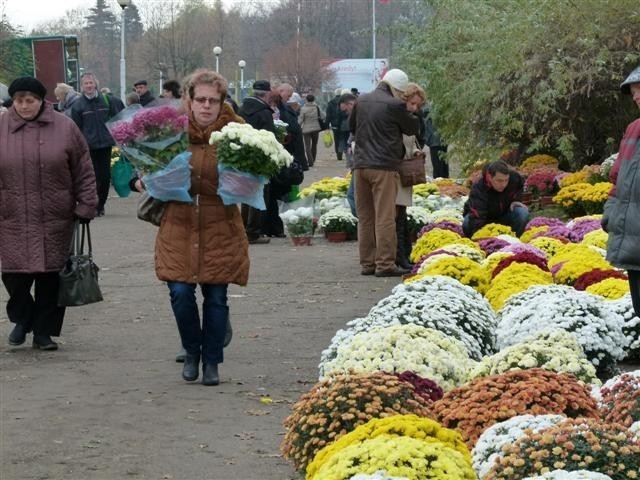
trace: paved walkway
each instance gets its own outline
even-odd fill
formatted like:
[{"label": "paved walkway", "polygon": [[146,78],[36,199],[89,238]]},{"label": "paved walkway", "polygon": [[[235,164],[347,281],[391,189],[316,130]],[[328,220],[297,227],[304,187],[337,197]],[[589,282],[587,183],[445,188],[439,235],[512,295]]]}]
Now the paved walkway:
[{"label": "paved walkway", "polygon": [[[398,280],[359,276],[356,243],[329,244],[321,237],[310,247],[293,247],[287,239],[277,239],[268,245],[252,246],[250,284],[247,288],[232,287],[229,291],[234,337],[220,368],[222,383],[218,388],[186,383],[180,378],[181,366],[172,360],[180,344],[170,307],[167,287],[156,279],[153,268],[153,248],[156,229],[135,219],[136,196],[109,199],[106,216],[91,223],[96,261],[101,268],[100,275],[105,301],[92,306],[69,309],[57,352],[33,351],[29,345],[10,349],[5,340],[11,328],[4,311],[7,295],[0,287],[0,480],[43,479],[88,480],[154,479],[199,480],[278,480],[300,478],[278,453],[283,433],[282,422],[299,395],[315,383],[321,350],[326,347],[336,330],[355,317],[365,315],[374,303],[387,295]],[[344,166],[324,153],[304,184],[327,175],[344,175]]]}]

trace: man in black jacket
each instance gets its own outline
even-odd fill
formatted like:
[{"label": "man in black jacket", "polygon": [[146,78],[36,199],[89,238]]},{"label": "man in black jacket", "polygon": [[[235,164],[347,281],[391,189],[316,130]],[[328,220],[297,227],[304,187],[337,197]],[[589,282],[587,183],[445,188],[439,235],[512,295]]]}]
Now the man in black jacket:
[{"label": "man in black jacket", "polygon": [[96,178],[96,182],[98,198],[97,216],[104,216],[104,209],[108,196],[111,179],[110,169],[111,165],[111,150],[115,143],[105,124],[109,119],[117,114],[120,110],[116,104],[109,101],[108,97],[101,95],[98,90],[98,82],[93,73],[86,72],[81,77],[81,86],[82,94],[73,104],[70,111],[70,115],[83,134],[88,144]]},{"label": "man in black jacket", "polygon": [[519,201],[523,190],[524,182],[521,176],[510,168],[504,161],[498,160],[485,165],[482,171],[482,177],[472,185],[469,198],[464,207],[463,232],[469,238],[478,230],[488,223],[497,223],[510,226],[519,238],[523,233],[529,218],[529,213],[527,207]]},{"label": "man in black jacket", "polygon": [[342,118],[341,112],[339,106],[342,93],[342,89],[336,89],[334,98],[329,101],[327,105],[325,119],[329,123],[333,133],[334,147],[338,160],[342,160],[342,152],[339,148],[340,130],[340,125]]},{"label": "man in black jacket", "polygon": [[140,103],[143,107],[148,106],[153,106],[149,104],[151,104],[156,100],[151,93],[148,88],[147,80],[140,80],[133,84],[136,92],[140,98]]},{"label": "man in black jacket", "polygon": [[[273,111],[269,104],[269,100],[271,93],[271,86],[268,80],[259,80],[253,83],[253,95],[246,98],[240,108],[238,113],[248,124],[257,129],[264,129],[276,134],[273,118]],[[264,244],[269,243],[270,239],[262,235],[264,224],[264,212],[250,206],[242,204],[242,215],[247,236],[250,244]],[[269,185],[265,185],[265,204],[269,197]]]}]

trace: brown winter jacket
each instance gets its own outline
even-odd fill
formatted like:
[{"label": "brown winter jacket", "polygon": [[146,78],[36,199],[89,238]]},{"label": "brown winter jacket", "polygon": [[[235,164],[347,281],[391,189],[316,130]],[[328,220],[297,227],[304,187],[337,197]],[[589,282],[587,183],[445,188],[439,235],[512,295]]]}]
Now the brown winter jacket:
[{"label": "brown winter jacket", "polygon": [[2,273],[36,273],[60,271],[68,258],[74,217],[94,218],[97,205],[97,197],[94,172],[86,142],[80,131],[71,119],[54,111],[50,104],[46,104],[39,117],[32,121],[24,121],[13,108],[0,117],[0,258]]},{"label": "brown winter jacket", "polygon": [[367,168],[387,170],[398,170],[399,164],[404,157],[403,134],[410,136],[419,134],[420,122],[418,117],[407,111],[405,101],[394,97],[386,84],[380,84],[373,92],[361,95],[355,104],[349,119],[350,129],[355,135],[356,148],[354,158],[354,169]]},{"label": "brown winter jacket", "polygon": [[176,281],[190,283],[247,285],[249,270],[248,243],[238,206],[234,205],[225,206],[217,194],[218,180],[216,145],[209,145],[209,139],[212,132],[222,129],[227,123],[234,122],[245,123],[242,119],[234,114],[233,110],[228,104],[223,103],[222,109],[216,121],[203,131],[190,117],[189,128],[189,151],[193,153],[190,161],[192,168],[190,193],[198,200],[192,204],[176,202],[168,203],[156,240],[155,253],[156,276],[163,281]]}]

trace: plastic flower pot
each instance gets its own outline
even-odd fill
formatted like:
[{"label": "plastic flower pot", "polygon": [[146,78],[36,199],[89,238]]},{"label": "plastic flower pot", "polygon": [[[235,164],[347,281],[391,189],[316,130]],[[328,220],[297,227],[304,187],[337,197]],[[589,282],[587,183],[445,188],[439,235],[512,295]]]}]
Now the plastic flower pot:
[{"label": "plastic flower pot", "polygon": [[341,243],[346,241],[347,237],[347,232],[328,232],[326,233],[327,239],[328,241],[334,243]]}]

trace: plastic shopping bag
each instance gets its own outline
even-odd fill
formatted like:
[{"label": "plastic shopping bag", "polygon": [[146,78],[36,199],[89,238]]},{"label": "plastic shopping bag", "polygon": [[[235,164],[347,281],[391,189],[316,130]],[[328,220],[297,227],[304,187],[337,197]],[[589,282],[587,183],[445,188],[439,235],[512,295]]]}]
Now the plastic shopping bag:
[{"label": "plastic shopping bag", "polygon": [[333,144],[333,136],[331,130],[326,130],[322,135],[322,139],[324,144],[327,148],[332,146]]},{"label": "plastic shopping bag", "polygon": [[172,201],[191,202],[192,198],[189,192],[191,185],[191,168],[189,162],[191,156],[191,152],[184,152],[177,155],[170,161],[168,165],[161,170],[144,176],[142,180],[149,195],[155,199],[165,202]]},{"label": "plastic shopping bag", "polygon": [[131,164],[123,155],[120,155],[119,159],[115,162],[111,168],[111,177],[114,188],[119,197],[126,198],[132,192],[129,186],[129,182],[133,176],[134,172],[133,166]]},{"label": "plastic shopping bag", "polygon": [[248,205],[260,210],[266,210],[264,198],[264,186],[267,182],[267,178],[239,171],[234,168],[218,163],[218,194],[222,199],[224,205],[233,205],[241,203]]}]

